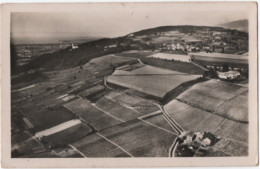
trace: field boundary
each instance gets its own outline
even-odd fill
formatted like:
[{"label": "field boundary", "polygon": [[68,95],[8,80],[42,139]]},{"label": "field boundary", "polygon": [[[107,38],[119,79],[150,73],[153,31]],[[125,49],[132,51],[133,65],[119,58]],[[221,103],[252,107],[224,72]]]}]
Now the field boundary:
[{"label": "field boundary", "polygon": [[96,134],[103,138],[104,139],[117,147],[123,151],[131,157],[135,157],[123,148],[117,144],[115,143],[111,140],[107,138],[101,134],[97,132]]}]

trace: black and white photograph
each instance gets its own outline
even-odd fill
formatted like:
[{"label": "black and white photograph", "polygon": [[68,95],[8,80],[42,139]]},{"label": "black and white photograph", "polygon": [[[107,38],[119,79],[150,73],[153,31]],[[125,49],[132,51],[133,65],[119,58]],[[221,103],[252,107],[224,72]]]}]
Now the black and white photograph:
[{"label": "black and white photograph", "polygon": [[[256,63],[257,59],[256,53],[250,47],[252,28],[250,23],[256,22],[256,18],[250,19],[250,10],[256,12],[256,3],[250,2],[189,3],[147,3],[86,3],[77,11],[42,10],[14,11],[10,12],[10,39],[4,42],[9,45],[10,53],[10,88],[9,92],[10,98],[10,131],[9,139],[11,159],[41,159],[48,158],[55,159],[62,158],[77,159],[92,158],[99,159],[108,158],[119,159],[165,157],[169,160],[198,159],[210,157],[224,158],[229,157],[250,157],[250,148],[257,150],[257,146],[249,143],[251,139],[256,139],[257,130],[250,130],[257,117],[256,105],[249,105],[250,93],[258,90],[249,86],[256,86],[257,71],[250,60]],[[253,133],[256,138],[248,136]]]}]

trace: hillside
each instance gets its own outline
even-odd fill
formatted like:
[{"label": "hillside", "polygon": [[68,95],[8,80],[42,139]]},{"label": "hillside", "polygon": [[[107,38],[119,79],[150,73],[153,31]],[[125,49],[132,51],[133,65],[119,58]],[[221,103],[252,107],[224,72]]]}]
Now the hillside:
[{"label": "hillside", "polygon": [[[232,49],[226,52],[231,53],[237,52],[238,47],[236,45],[241,45],[241,41],[243,41],[242,46],[239,46],[239,51],[248,51],[248,37],[247,33],[242,32],[234,30],[231,30],[219,27],[193,26],[186,25],[184,26],[166,26],[158,27],[150,29],[143,30],[127,35],[123,37],[113,38],[107,38],[96,40],[79,45],[75,50],[70,47],[51,53],[42,55],[38,57],[34,58],[26,65],[18,68],[15,74],[33,69],[37,69],[42,68],[46,70],[61,69],[73,67],[82,65],[86,63],[90,60],[94,58],[109,54],[118,53],[128,50],[167,50],[167,47],[163,45],[168,44],[178,43],[184,46],[188,43],[194,41],[200,41],[202,44],[207,45],[216,41],[215,37],[214,32],[218,32],[222,34],[217,36],[223,37],[222,41],[231,45],[235,50]],[[182,50],[184,51],[175,51],[179,54],[183,54],[186,55],[188,51]],[[241,40],[238,44],[237,40]]]},{"label": "hillside", "polygon": [[222,24],[218,25],[219,26],[226,28],[232,29],[236,29],[241,31],[248,32],[248,20],[246,19],[242,20],[239,20],[235,21]]}]

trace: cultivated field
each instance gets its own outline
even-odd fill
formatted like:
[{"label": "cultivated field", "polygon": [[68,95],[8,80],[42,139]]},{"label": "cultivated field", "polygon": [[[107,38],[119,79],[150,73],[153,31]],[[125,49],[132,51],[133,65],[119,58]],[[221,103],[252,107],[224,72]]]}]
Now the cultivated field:
[{"label": "cultivated field", "polygon": [[185,62],[189,63],[190,62],[189,58],[190,59],[188,55],[181,55],[175,54],[161,53],[157,53],[149,56],[146,57],[151,58],[155,58],[169,60],[173,60],[178,61]]},{"label": "cultivated field", "polygon": [[130,109],[112,100],[105,97],[103,97],[96,102],[96,106],[101,110],[105,112],[106,112],[114,117],[115,117],[123,122],[126,121],[137,118],[138,117],[142,115],[141,113],[136,111],[132,109]]},{"label": "cultivated field", "polygon": [[12,151],[13,151],[12,154],[14,156],[24,156],[29,154],[45,152],[46,150],[46,149],[43,144],[30,134],[30,133],[26,131],[21,133],[13,135],[11,139]]},{"label": "cultivated field", "polygon": [[165,111],[179,124],[186,130],[191,131],[210,132],[217,136],[221,137],[221,139],[217,144],[213,146],[214,150],[210,150],[208,156],[224,155],[225,156],[242,156],[247,155],[248,151],[248,93],[247,88],[215,80],[209,80],[209,81],[196,84],[192,87],[170,102],[164,106]]},{"label": "cultivated field", "polygon": [[221,117],[203,110],[197,108],[184,103],[177,100],[173,100],[164,107],[166,112],[169,114],[172,119],[176,120],[176,122],[182,126],[185,130],[190,131],[199,131],[203,132],[207,131],[210,132],[214,132],[217,128],[225,119]]},{"label": "cultivated field", "polygon": [[[32,106],[28,106],[23,112],[24,116],[31,122],[35,131],[38,131],[46,129],[54,126],[64,122],[72,119],[77,117],[74,114],[67,110],[63,109],[57,109],[52,110],[47,108],[48,109],[42,109],[32,108]],[[55,117],[59,117],[60,118],[55,118]]]},{"label": "cultivated field", "polygon": [[247,96],[242,96],[248,92],[246,87],[244,87],[216,80],[210,80],[210,81],[199,83],[195,85],[177,97],[177,99],[188,104],[202,109],[208,111],[212,112],[226,118],[233,120],[244,122],[248,122],[248,100]]},{"label": "cultivated field", "polygon": [[195,80],[201,76],[197,75],[190,75],[174,71],[158,68],[151,66],[146,66],[135,70],[131,72],[125,72],[125,74],[122,70],[119,75],[117,72],[116,74],[108,77],[107,80],[109,83],[113,83],[122,86],[136,90],[144,93],[162,98],[166,93],[175,88],[183,83],[188,81]]},{"label": "cultivated field", "polygon": [[117,124],[122,122],[115,118],[114,118],[108,114],[96,108],[88,101],[81,98],[78,99],[65,105],[63,105],[74,113],[92,126],[97,130],[101,130],[106,128]]},{"label": "cultivated field", "polygon": [[[109,141],[108,140],[103,138],[101,135],[97,134],[94,134],[87,136],[73,143],[72,146],[73,146],[81,152],[86,157],[130,157],[130,156],[117,146],[113,144]],[[102,147],[102,151],[100,151],[100,147]]]},{"label": "cultivated field", "polygon": [[48,143],[50,144],[54,144],[56,147],[57,145],[62,147],[69,144],[70,143],[75,141],[87,135],[92,132],[91,128],[85,124],[84,123],[80,123],[64,130],[58,132],[54,134],[49,135],[42,138],[43,141]]},{"label": "cultivated field", "polygon": [[[49,79],[44,82],[25,85],[21,89],[14,87],[12,94],[12,157],[132,157],[167,157],[173,142],[178,134],[170,125],[160,109],[151,99],[163,98],[167,93],[172,92],[175,88],[184,92],[164,107],[167,113],[183,128],[190,131],[209,131],[228,140],[234,140],[238,143],[247,143],[248,125],[246,111],[247,107],[238,103],[247,101],[247,88],[213,80],[196,84],[192,87],[177,88],[191,82],[195,82],[203,73],[196,67],[184,67],[188,70],[176,71],[146,65],[136,59],[140,58],[162,64],[161,59],[144,58],[154,53],[150,51],[142,52],[137,51],[114,55],[109,55],[94,59],[84,65],[73,68],[48,72],[43,73]],[[227,145],[220,145],[227,148],[226,154],[233,154],[230,150],[231,143]],[[176,62],[167,65],[172,70]],[[240,149],[239,154],[245,153],[244,149]],[[180,65],[173,69],[178,69],[184,66]],[[184,64],[191,64],[178,62]]]},{"label": "cultivated field", "polygon": [[143,99],[139,97],[136,97],[126,94],[113,91],[104,96],[118,103],[123,106],[138,112],[144,115],[150,113],[154,112],[159,110],[159,108],[152,103],[147,101],[148,100]]},{"label": "cultivated field", "polygon": [[[123,57],[112,55],[108,55],[91,60],[86,64],[78,67],[55,71],[43,72],[46,77],[45,81],[33,81],[36,83],[19,83],[12,86],[12,130],[13,136],[12,157],[80,157],[83,156],[67,145],[70,143],[76,141],[92,132],[102,130],[123,122],[115,118],[108,113],[101,110],[89,101],[96,101],[111,91],[102,85],[104,77],[114,71],[114,69],[122,64],[127,64],[131,66],[137,63],[136,67],[141,67],[137,60],[133,58]],[[65,128],[59,126],[79,118],[86,122]],[[39,133],[51,132],[39,141]],[[138,112],[125,108],[133,114]],[[83,96],[89,102],[78,97]],[[51,149],[44,149],[51,144]],[[21,139],[25,134],[25,140]],[[27,130],[27,135],[23,132]]]},{"label": "cultivated field", "polygon": [[173,141],[176,137],[176,135],[150,125],[144,122],[138,122],[134,123],[124,124],[118,126],[112,127],[100,133],[115,143],[120,146],[128,152],[135,157],[167,157],[169,152],[169,148],[170,148]]}]

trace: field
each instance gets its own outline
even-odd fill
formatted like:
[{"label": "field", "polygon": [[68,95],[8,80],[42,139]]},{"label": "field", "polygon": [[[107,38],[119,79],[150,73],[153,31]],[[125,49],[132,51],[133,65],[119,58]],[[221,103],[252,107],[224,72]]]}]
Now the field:
[{"label": "field", "polygon": [[121,105],[114,101],[105,97],[102,97],[101,99],[97,101],[96,106],[101,110],[108,113],[109,114],[115,117],[123,122],[126,121],[136,118],[142,115],[142,114],[138,112]]},{"label": "field", "polygon": [[[87,157],[130,157],[130,156],[118,147],[113,144],[97,134],[93,134],[78,140],[79,141],[73,143],[72,146],[74,146],[76,148]],[[100,151],[100,147],[102,147],[102,151]]]},{"label": "field", "polygon": [[185,130],[190,131],[199,131],[203,132],[206,131],[210,132],[214,132],[217,128],[225,119],[221,117],[203,110],[194,107],[184,103],[177,100],[173,100],[164,107],[166,112],[169,114],[172,119],[176,120],[176,122],[182,126]]},{"label": "field", "polygon": [[[120,124],[96,134],[88,136],[72,144],[75,147],[81,151],[85,156],[90,157],[127,157],[131,156],[138,157],[167,157],[169,149],[171,146],[172,142],[176,137],[176,135],[155,127],[144,122],[135,120]],[[98,151],[99,147],[103,147],[102,151]],[[152,148],[156,146],[156,149]]]},{"label": "field", "polygon": [[125,72],[121,70],[120,69],[120,73],[115,72],[115,75],[109,76],[107,79],[108,82],[113,83],[142,92],[148,94],[162,98],[166,93],[185,82],[193,80],[195,80],[201,76],[197,75],[190,75],[178,72],[165,69],[158,68],[151,66],[146,66],[141,68],[140,68],[130,72]]},{"label": "field", "polygon": [[199,83],[195,85],[177,97],[177,99],[188,104],[202,109],[208,111],[212,112],[226,118],[233,120],[244,122],[248,122],[248,98],[240,94],[248,93],[247,88],[244,87],[215,80],[210,80],[210,81]]},{"label": "field", "polygon": [[214,148],[214,149],[219,151],[222,152],[226,153],[229,156],[247,156],[248,154],[248,145],[244,143],[239,142],[235,142],[231,140],[226,139],[222,139],[212,147]]},{"label": "field", "polygon": [[243,156],[247,155],[248,151],[248,93],[247,88],[244,87],[215,80],[210,80],[195,85],[164,106],[165,111],[179,124],[186,130],[191,131],[210,132],[222,138],[217,144],[213,146],[213,149],[208,152],[208,156],[224,155],[225,156]]},{"label": "field", "polygon": [[145,114],[157,111],[160,109],[152,103],[151,103],[144,99],[137,97],[136,97],[126,94],[113,91],[107,94],[106,97],[126,107],[135,111],[139,112],[144,115]]},{"label": "field", "polygon": [[[169,95],[175,95],[168,98],[169,103],[164,107],[169,116],[177,122],[184,129],[190,131],[209,131],[221,137],[226,141],[232,140],[232,144],[226,142],[219,146],[222,154],[234,154],[229,148],[240,143],[242,148],[238,150],[241,155],[245,154],[244,147],[248,141],[246,136],[248,132],[247,105],[238,103],[247,101],[248,93],[247,88],[213,80],[201,82],[202,70],[192,64],[188,63],[168,61],[168,64],[161,59],[149,58],[145,57],[155,53],[150,51],[131,51],[112,55],[108,55],[93,59],[87,64],[68,69],[42,72],[49,79],[44,82],[27,84],[13,86],[12,99],[12,156],[17,157],[167,157],[173,142],[177,137],[177,133],[168,122],[159,107],[153,101],[159,101]],[[169,69],[146,65],[141,62],[146,61]],[[225,153],[221,146],[227,149]]]},{"label": "field", "polygon": [[[202,75],[204,72],[204,70],[198,67],[191,63],[186,62],[188,59],[187,60],[188,56],[182,55],[171,54],[154,52],[150,51],[145,51],[139,50],[141,51],[133,52],[126,52],[114,54],[119,56],[130,57],[140,59],[143,63],[149,65],[162,68],[180,72],[191,74]],[[179,58],[176,60],[181,60],[186,61],[185,62],[181,62],[173,60],[169,60],[151,57],[149,56],[158,56],[163,57],[160,55],[169,55],[172,57]],[[183,58],[184,57],[186,58],[183,60]]]},{"label": "field", "polygon": [[86,97],[92,94],[101,90],[105,88],[103,85],[98,85],[96,86],[95,86],[91,88],[87,89],[84,91],[79,94],[83,97]]},{"label": "field", "polygon": [[185,73],[189,74],[202,75],[204,72],[204,70],[199,67],[194,65],[195,64],[190,63],[174,61],[164,60],[162,59],[154,58],[145,57],[141,59],[143,63],[149,65],[162,68],[171,70]]},{"label": "field", "polygon": [[85,124],[84,123],[80,123],[80,124],[75,125],[69,128],[56,133],[48,136],[43,137],[42,140],[50,144],[54,144],[56,146],[64,147],[64,146],[81,138],[87,135],[92,132],[91,128]]},{"label": "field", "polygon": [[155,58],[169,60],[173,60],[178,61],[185,62],[189,63],[190,62],[189,60],[189,56],[187,55],[169,54],[165,53],[158,53],[154,54],[146,57],[151,58]]},{"label": "field", "polygon": [[[216,110],[216,114],[218,114],[224,116],[225,116],[230,119],[233,119],[244,122],[248,122],[248,97],[240,95],[239,95],[235,97],[226,102],[218,108]],[[246,92],[248,92],[247,90]]]},{"label": "field", "polygon": [[[108,55],[94,59],[84,65],[62,70],[48,71],[43,71],[42,74],[46,77],[45,81],[34,81],[34,83],[24,83],[23,81],[12,86],[13,90],[11,94],[12,100],[12,130],[13,136],[12,153],[14,157],[77,157],[81,156],[69,147],[67,147],[69,143],[73,142],[85,136],[94,130],[97,131],[119,124],[121,121],[104,112],[91,103],[97,101],[111,91],[102,85],[104,77],[114,71],[114,69],[122,64],[129,64],[127,65],[137,64],[136,67],[140,67],[137,60],[133,58],[123,57],[112,55]],[[84,124],[80,124],[64,129],[55,132],[50,135],[45,136],[41,141],[37,140],[34,135],[41,132],[46,131],[73,120],[79,118],[86,121],[88,125]],[[58,146],[55,148],[50,148],[54,151],[45,150],[45,144],[48,144]],[[24,130],[28,130],[28,137],[24,134]],[[80,96],[90,100],[88,101],[81,99]],[[67,106],[73,110],[73,112],[66,108],[65,107]],[[26,137],[25,141],[21,138]],[[20,137],[22,141],[18,141]]]},{"label": "field", "polygon": [[157,52],[149,51],[145,51],[139,50],[137,51],[128,51],[120,53],[114,54],[117,56],[129,57],[134,58],[139,58],[148,56],[156,53]]},{"label": "field", "polygon": [[97,130],[101,130],[117,124],[122,122],[112,117],[100,110],[91,105],[92,104],[88,101],[81,98],[78,99],[63,106],[65,106],[66,107],[74,113],[92,126]]},{"label": "field", "polygon": [[[169,149],[173,141],[176,137],[177,136],[173,134],[152,126],[144,122],[135,122],[137,123],[126,125],[122,124],[121,126],[117,126],[101,132],[101,134],[120,146],[135,157],[167,157]],[[151,147],[156,147],[156,149],[155,149]]]},{"label": "field", "polygon": [[199,53],[190,53],[191,59],[198,60],[209,62],[209,61],[216,62],[224,63],[239,64],[248,64],[248,55],[240,55],[230,54],[212,53],[207,53],[201,52]]},{"label": "field", "polygon": [[[75,115],[70,112],[70,111],[63,109],[52,110],[47,108],[48,109],[42,109],[32,108],[31,105],[29,109],[29,106],[25,111],[24,109],[23,113],[28,119],[32,124],[34,126],[34,130],[37,131],[43,130],[54,126],[66,121],[70,120],[76,117],[75,116]],[[60,117],[58,118],[53,118],[55,117]]]},{"label": "field", "polygon": [[11,142],[12,146],[12,157],[28,155],[29,154],[45,152],[46,150],[46,149],[43,144],[30,134],[30,133],[26,131],[21,133],[13,135],[12,136]]},{"label": "field", "polygon": [[144,121],[148,123],[149,124],[154,125],[163,129],[168,132],[176,134],[176,131],[171,127],[170,126],[163,116],[161,111],[159,112],[161,113],[153,116],[149,116],[141,119]]}]

